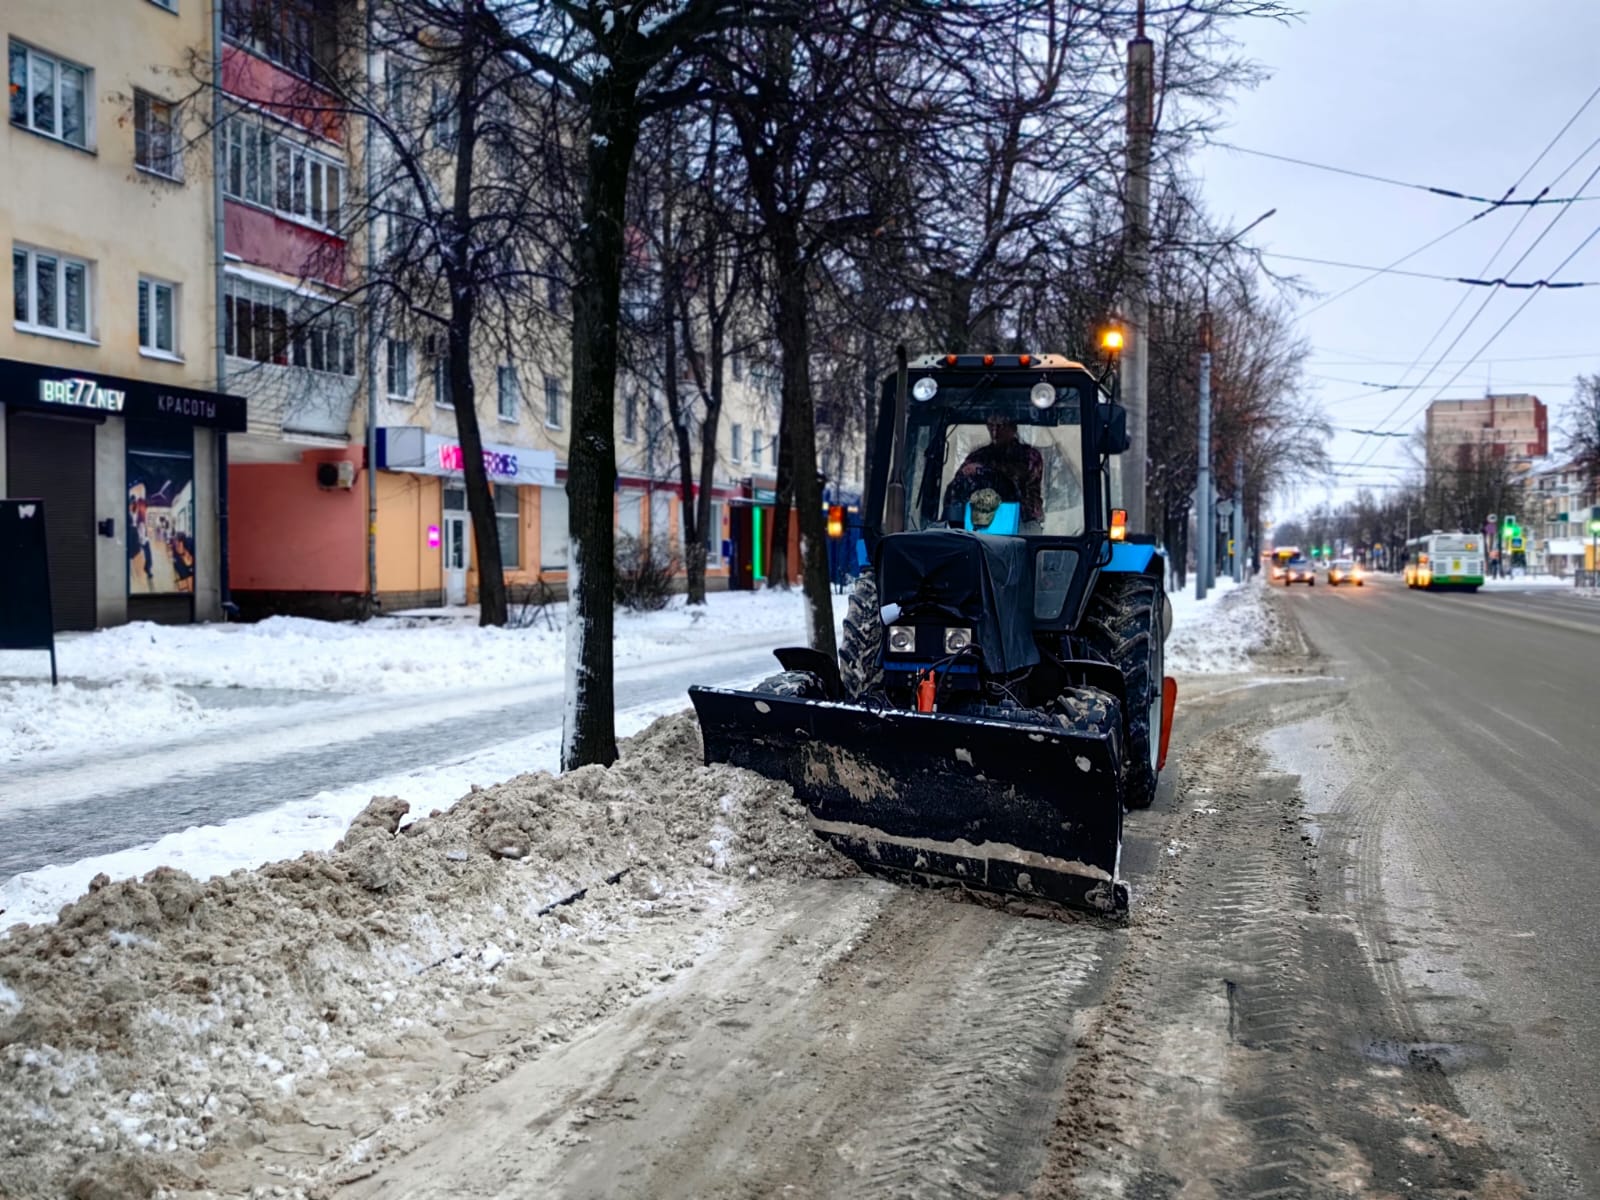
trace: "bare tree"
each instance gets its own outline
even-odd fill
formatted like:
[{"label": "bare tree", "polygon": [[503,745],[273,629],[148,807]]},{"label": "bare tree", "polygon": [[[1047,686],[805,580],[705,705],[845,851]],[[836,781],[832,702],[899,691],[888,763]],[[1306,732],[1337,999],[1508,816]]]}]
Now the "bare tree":
[{"label": "bare tree", "polygon": [[1590,490],[1600,489],[1600,374],[1578,376],[1575,385],[1575,393],[1565,416],[1560,453],[1567,456],[1584,474]]}]

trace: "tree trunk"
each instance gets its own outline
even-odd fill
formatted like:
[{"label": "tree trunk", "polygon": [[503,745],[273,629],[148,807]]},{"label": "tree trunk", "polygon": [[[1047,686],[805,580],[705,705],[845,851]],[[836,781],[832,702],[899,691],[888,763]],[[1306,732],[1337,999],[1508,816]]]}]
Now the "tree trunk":
[{"label": "tree trunk", "polygon": [[800,527],[800,543],[809,645],[834,660],[837,655],[821,485],[817,468],[815,423],[809,367],[809,299],[805,266],[792,231],[781,231],[776,241],[778,275],[777,322],[783,361],[782,391],[783,415],[788,420],[794,499]]},{"label": "tree trunk", "polygon": [[711,333],[709,397],[701,430],[699,485],[695,498],[695,528],[699,531],[701,544],[697,562],[692,561],[689,578],[689,604],[706,604],[706,562],[712,546],[720,540],[721,530],[710,528],[717,455],[717,439],[723,395],[723,363],[725,332],[722,319],[717,318],[712,321]]},{"label": "tree trunk", "polygon": [[469,260],[472,251],[467,232],[472,223],[477,102],[474,85],[478,76],[470,24],[460,55],[457,107],[458,134],[452,203],[453,241],[448,247],[447,277],[451,287],[447,371],[463,462],[463,478],[474,537],[481,626],[505,626],[508,617],[506,591],[493,499],[490,493],[477,414],[472,355],[478,301]]},{"label": "tree trunk", "polygon": [[613,652],[615,555],[613,514],[616,471],[614,432],[619,303],[623,257],[626,189],[637,135],[636,86],[604,74],[594,82],[589,111],[588,166],[576,252],[578,276],[573,294],[572,360],[573,424],[568,463],[569,551],[565,708],[561,768],[615,762]]}]

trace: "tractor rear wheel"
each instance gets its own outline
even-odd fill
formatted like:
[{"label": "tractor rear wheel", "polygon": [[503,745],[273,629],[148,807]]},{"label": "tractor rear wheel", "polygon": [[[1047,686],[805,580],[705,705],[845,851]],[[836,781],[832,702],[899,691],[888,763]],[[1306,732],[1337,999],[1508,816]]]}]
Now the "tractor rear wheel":
[{"label": "tractor rear wheel", "polygon": [[1161,728],[1164,649],[1159,581],[1148,576],[1100,574],[1089,604],[1083,630],[1091,645],[1123,673],[1126,700],[1123,706],[1124,804],[1131,809],[1147,809],[1155,799],[1159,773],[1158,762]]},{"label": "tractor rear wheel", "polygon": [[883,670],[881,658],[883,628],[874,573],[868,568],[857,576],[849,595],[839,649],[840,675],[846,697],[853,700],[870,692],[881,691],[883,684]]}]

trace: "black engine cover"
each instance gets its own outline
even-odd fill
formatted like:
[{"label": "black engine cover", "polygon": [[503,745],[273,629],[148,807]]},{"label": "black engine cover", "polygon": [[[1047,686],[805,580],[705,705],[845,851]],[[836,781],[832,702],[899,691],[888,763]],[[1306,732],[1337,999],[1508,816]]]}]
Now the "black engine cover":
[{"label": "black engine cover", "polygon": [[987,671],[1006,676],[1036,665],[1041,660],[1033,635],[1033,571],[1028,542],[1023,537],[982,535],[966,531],[944,529],[887,535],[879,543],[877,572],[880,605],[900,610],[890,623],[933,623],[970,626],[983,653]]}]

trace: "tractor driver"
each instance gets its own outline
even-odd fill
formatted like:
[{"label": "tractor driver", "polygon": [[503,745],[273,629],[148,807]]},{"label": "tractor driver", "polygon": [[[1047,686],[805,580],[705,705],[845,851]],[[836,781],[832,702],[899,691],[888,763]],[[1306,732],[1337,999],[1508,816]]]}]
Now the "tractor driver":
[{"label": "tractor driver", "polygon": [[1040,450],[1019,440],[1016,420],[997,414],[989,417],[987,425],[991,441],[968,454],[948,486],[945,499],[947,508],[966,504],[979,489],[991,488],[998,492],[1002,501],[1020,502],[1020,520],[1023,526],[1036,528],[1042,524],[1044,512],[1043,493],[1044,461]]}]

